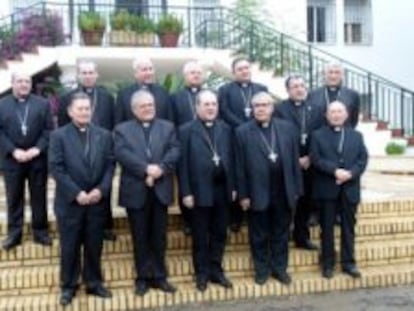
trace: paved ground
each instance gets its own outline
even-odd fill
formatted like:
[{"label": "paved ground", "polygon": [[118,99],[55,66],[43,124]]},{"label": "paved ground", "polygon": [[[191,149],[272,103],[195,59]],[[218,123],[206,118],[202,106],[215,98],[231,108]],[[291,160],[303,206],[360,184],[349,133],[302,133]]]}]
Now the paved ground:
[{"label": "paved ground", "polygon": [[334,292],[330,293],[301,296],[281,297],[229,302],[223,302],[182,306],[165,309],[167,311],[270,311],[414,311],[414,286],[409,287],[400,287],[381,289],[361,290],[345,292]]}]

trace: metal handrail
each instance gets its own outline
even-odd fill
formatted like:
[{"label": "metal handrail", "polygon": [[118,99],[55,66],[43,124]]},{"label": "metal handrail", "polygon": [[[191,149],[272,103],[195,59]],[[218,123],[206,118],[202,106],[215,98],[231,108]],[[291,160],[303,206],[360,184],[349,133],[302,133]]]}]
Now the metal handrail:
[{"label": "metal handrail", "polygon": [[[168,6],[168,11],[178,13],[185,23],[185,30],[181,37],[180,45],[191,47],[197,46],[222,49],[228,49],[246,54],[260,65],[273,70],[279,76],[283,76],[293,71],[304,75],[312,88],[321,84],[322,80],[321,70],[326,63],[330,61],[339,62],[344,66],[346,79],[344,83],[355,88],[363,95],[364,113],[366,117],[388,121],[394,127],[403,129],[406,134],[414,134],[414,91],[360,66],[323,50],[309,43],[301,41],[290,35],[281,32],[269,25],[225,7],[192,7],[180,6]],[[47,10],[51,8],[61,12],[66,24],[66,28],[73,43],[80,43],[76,36],[78,31],[74,18],[79,11],[87,10],[89,6],[89,1],[73,0],[74,6],[69,9],[68,4],[50,1],[41,1],[1,19],[0,23],[10,21],[9,28],[18,29],[19,17],[35,9]],[[159,6],[147,5],[141,7],[155,22],[165,11]],[[114,4],[96,3],[93,9],[104,13],[107,18],[114,9]],[[108,40],[103,44],[108,46]]]}]

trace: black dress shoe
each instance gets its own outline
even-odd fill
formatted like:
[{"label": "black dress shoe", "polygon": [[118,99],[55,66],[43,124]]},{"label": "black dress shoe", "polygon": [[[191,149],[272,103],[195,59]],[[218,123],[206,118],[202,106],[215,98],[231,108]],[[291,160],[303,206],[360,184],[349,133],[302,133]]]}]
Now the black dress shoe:
[{"label": "black dress shoe", "polygon": [[75,293],[73,292],[75,291],[71,290],[65,289],[67,290],[63,290],[61,295],[60,298],[59,303],[63,306],[69,305],[71,303]]},{"label": "black dress shoe", "polygon": [[148,292],[149,288],[149,287],[146,281],[137,281],[136,283],[135,290],[135,294],[139,296],[143,296]]},{"label": "black dress shoe", "polygon": [[88,295],[92,295],[97,296],[103,298],[110,298],[112,297],[112,293],[107,289],[101,285],[93,288],[87,288],[86,292],[87,292]]},{"label": "black dress shoe", "polygon": [[49,235],[45,234],[43,235],[39,235],[34,237],[34,241],[37,245],[38,244],[45,246],[51,246],[52,244],[52,240]]},{"label": "black dress shoe", "polygon": [[177,290],[175,286],[174,286],[166,280],[162,280],[164,281],[157,281],[153,283],[153,287],[162,291],[166,293],[173,293]]},{"label": "black dress shoe", "polygon": [[117,237],[113,231],[111,230],[105,230],[103,235],[103,239],[107,241],[112,241],[112,242],[116,241]]},{"label": "black dress shoe", "polygon": [[21,238],[12,237],[8,237],[3,241],[2,246],[4,250],[8,251],[21,244]]},{"label": "black dress shoe", "polygon": [[211,282],[216,284],[220,285],[225,288],[232,288],[233,286],[233,284],[223,275],[219,275],[217,276],[212,276],[210,279]]},{"label": "black dress shoe", "polygon": [[197,278],[196,283],[196,287],[199,291],[204,292],[207,288],[207,286],[208,282],[206,278]]},{"label": "black dress shoe", "polygon": [[309,240],[304,241],[306,242],[297,242],[295,243],[297,248],[308,250],[318,250],[318,246],[313,243]]},{"label": "black dress shoe", "polygon": [[269,279],[269,275],[267,274],[256,274],[254,280],[256,284],[260,285],[264,285],[267,281]]},{"label": "black dress shoe", "polygon": [[330,279],[333,277],[334,273],[333,269],[331,268],[323,268],[322,272],[322,276],[325,278]]},{"label": "black dress shoe", "polygon": [[272,276],[281,283],[287,285],[291,284],[292,280],[290,276],[287,272],[283,271],[279,272],[279,271],[272,273]]},{"label": "black dress shoe", "polygon": [[351,267],[343,268],[343,272],[354,278],[361,278],[361,274],[359,270],[354,266],[355,267]]}]

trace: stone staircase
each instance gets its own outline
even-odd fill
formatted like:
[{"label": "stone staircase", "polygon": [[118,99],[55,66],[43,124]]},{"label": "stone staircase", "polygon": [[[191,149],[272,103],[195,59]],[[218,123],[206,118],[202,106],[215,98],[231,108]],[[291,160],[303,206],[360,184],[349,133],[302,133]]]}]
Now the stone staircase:
[{"label": "stone staircase", "polygon": [[[366,200],[359,208],[357,231],[356,255],[363,277],[359,280],[354,280],[338,272],[332,280],[323,279],[320,275],[318,264],[318,253],[299,250],[290,245],[289,269],[294,280],[290,286],[284,286],[274,280],[270,280],[262,287],[254,284],[252,260],[249,253],[247,228],[243,227],[240,233],[229,235],[224,262],[224,267],[228,276],[234,283],[234,287],[231,291],[211,284],[205,293],[201,293],[196,290],[193,281],[193,270],[191,258],[191,238],[185,236],[181,230],[181,220],[176,207],[170,209],[167,244],[167,265],[171,281],[178,286],[178,292],[171,296],[152,289],[144,298],[136,297],[133,292],[134,275],[131,238],[123,209],[116,207],[114,211],[115,217],[115,228],[118,238],[116,242],[105,242],[102,266],[106,283],[113,292],[113,299],[105,300],[85,295],[82,287],[77,296],[66,310],[134,310],[203,302],[238,299],[251,299],[267,296],[296,295],[342,290],[400,285],[414,283],[414,242],[412,238],[414,230],[414,199]],[[22,245],[11,251],[7,252],[0,250],[0,310],[62,310],[58,303],[59,295],[59,249],[55,222],[52,215],[50,222],[50,227],[53,238],[53,247],[45,247],[34,244],[31,240],[30,230],[30,222],[26,222],[24,240]],[[3,219],[0,223],[0,239],[6,236],[6,225]],[[319,242],[319,229],[315,226],[311,231],[312,239]],[[338,243],[339,232],[335,232]]]}]

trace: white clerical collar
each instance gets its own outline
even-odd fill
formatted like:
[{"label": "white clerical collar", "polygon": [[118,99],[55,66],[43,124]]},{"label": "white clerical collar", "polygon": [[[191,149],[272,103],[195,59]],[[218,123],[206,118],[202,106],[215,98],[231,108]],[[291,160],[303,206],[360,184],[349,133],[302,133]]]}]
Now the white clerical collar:
[{"label": "white clerical collar", "polygon": [[335,132],[340,132],[342,129],[342,127],[340,126],[334,126],[333,129]]},{"label": "white clerical collar", "polygon": [[294,105],[297,106],[303,105],[302,104],[302,102],[300,101],[294,101]]},{"label": "white clerical collar", "polygon": [[328,86],[328,89],[332,92],[336,92],[339,88],[339,86]]},{"label": "white clerical collar", "polygon": [[214,124],[214,122],[212,121],[206,121],[205,120],[204,125],[209,128],[213,126]]},{"label": "white clerical collar", "polygon": [[149,128],[151,124],[151,122],[142,122],[142,126],[145,128]]},{"label": "white clerical collar", "polygon": [[249,83],[247,82],[242,82],[241,85],[243,88],[247,88],[249,85]]},{"label": "white clerical collar", "polygon": [[199,88],[194,86],[190,87],[189,88],[192,93],[197,93],[199,90]]},{"label": "white clerical collar", "polygon": [[263,122],[260,124],[262,128],[268,128],[270,124],[270,122]]}]

